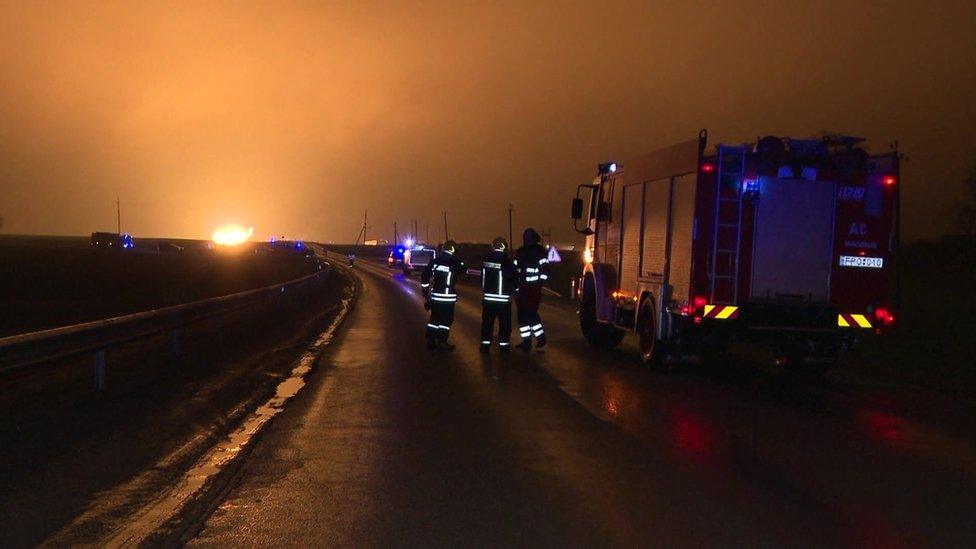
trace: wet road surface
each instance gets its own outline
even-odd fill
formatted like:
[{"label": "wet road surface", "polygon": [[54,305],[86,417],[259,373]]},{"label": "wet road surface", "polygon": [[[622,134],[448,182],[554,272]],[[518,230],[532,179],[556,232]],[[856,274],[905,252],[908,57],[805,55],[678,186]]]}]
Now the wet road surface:
[{"label": "wet road surface", "polygon": [[202,545],[647,545],[970,545],[976,544],[976,429],[973,403],[950,400],[916,390],[849,379],[842,373],[820,380],[787,379],[757,373],[710,375],[693,369],[674,373],[649,371],[640,365],[632,342],[611,353],[590,348],[581,339],[571,307],[547,304],[542,311],[551,344],[542,352],[483,355],[477,351],[480,305],[476,288],[463,286],[451,340],[459,346],[453,353],[432,353],[423,346],[424,316],[417,283],[373,266],[357,266],[363,287],[358,303],[306,389],[269,427],[247,460],[241,478],[192,543]]}]

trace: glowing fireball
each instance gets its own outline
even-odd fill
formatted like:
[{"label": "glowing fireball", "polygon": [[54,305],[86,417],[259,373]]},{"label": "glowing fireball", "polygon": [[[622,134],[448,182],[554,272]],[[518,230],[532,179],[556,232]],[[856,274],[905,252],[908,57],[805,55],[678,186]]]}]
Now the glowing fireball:
[{"label": "glowing fireball", "polygon": [[234,246],[242,244],[250,239],[254,232],[253,226],[246,228],[239,225],[230,224],[221,227],[215,230],[212,235],[213,242],[219,245],[228,246]]}]

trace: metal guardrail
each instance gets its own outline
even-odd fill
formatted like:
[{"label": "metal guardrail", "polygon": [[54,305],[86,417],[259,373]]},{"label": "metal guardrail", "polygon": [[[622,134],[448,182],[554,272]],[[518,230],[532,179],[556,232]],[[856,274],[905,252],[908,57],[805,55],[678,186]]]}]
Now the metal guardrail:
[{"label": "metal guardrail", "polygon": [[181,328],[200,321],[222,315],[290,293],[329,275],[332,267],[326,263],[319,271],[294,280],[247,291],[111,318],[17,335],[0,338],[0,373],[87,352],[94,352],[96,391],[104,388],[105,348],[166,331],[171,331],[171,352],[178,353],[181,339]]}]

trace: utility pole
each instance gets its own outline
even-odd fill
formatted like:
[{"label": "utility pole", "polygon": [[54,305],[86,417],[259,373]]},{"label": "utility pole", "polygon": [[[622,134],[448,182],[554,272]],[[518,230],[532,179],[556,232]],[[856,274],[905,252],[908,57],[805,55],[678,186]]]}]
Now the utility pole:
[{"label": "utility pole", "polygon": [[120,199],[117,195],[117,232],[120,236],[121,234],[121,224],[120,203]]},{"label": "utility pole", "polygon": [[443,211],[442,214],[443,214],[444,226],[444,242],[446,242],[449,238],[448,228],[447,211]]},{"label": "utility pole", "polygon": [[431,245],[430,232],[430,225],[428,221],[426,224],[426,243],[427,245]]},{"label": "utility pole", "polygon": [[368,211],[364,211],[364,215],[363,222],[360,233],[355,242],[355,244],[359,244],[360,237],[365,245],[367,233],[367,217]]},{"label": "utility pole", "polygon": [[508,209],[509,238],[509,250],[514,249],[513,234],[513,214],[514,208],[512,203],[510,203]]},{"label": "utility pole", "polygon": [[397,227],[397,223],[395,220],[393,223],[394,234],[393,243],[394,247],[395,246],[399,243],[398,231]]},{"label": "utility pole", "polygon": [[412,221],[413,230],[412,234],[412,238],[416,244],[419,240],[419,235],[417,221],[418,220],[414,219]]}]

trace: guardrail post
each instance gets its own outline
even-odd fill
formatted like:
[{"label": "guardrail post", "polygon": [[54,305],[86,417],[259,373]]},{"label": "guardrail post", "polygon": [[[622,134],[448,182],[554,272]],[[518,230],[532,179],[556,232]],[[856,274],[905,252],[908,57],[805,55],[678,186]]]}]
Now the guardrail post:
[{"label": "guardrail post", "polygon": [[180,354],[181,346],[181,338],[182,332],[181,328],[175,328],[171,331],[170,338],[170,353],[172,357],[176,357]]},{"label": "guardrail post", "polygon": [[94,374],[95,390],[99,392],[103,391],[105,388],[105,376],[106,354],[106,349],[100,349],[95,351],[94,356]]}]

